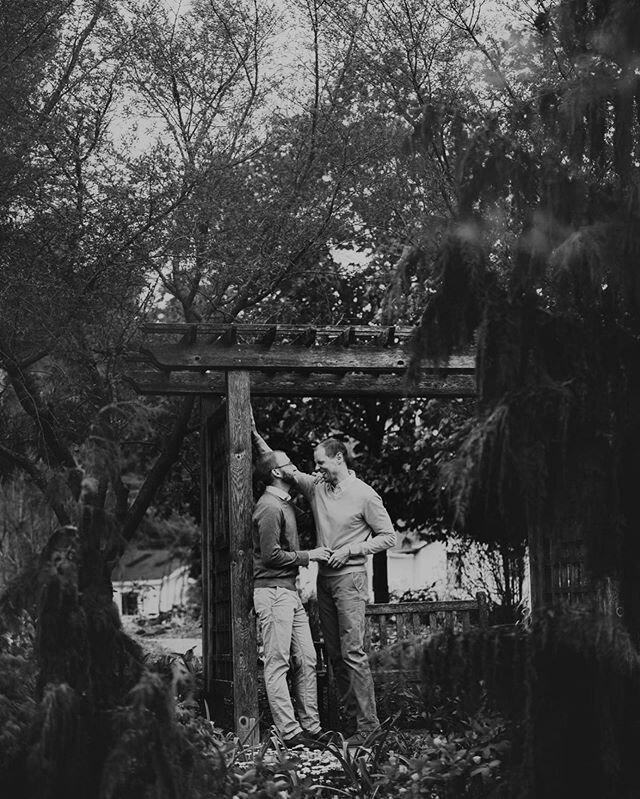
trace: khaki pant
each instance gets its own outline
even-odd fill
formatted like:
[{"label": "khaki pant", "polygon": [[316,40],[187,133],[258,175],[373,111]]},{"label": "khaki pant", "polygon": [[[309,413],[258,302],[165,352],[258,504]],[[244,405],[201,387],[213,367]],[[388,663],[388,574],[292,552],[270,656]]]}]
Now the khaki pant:
[{"label": "khaki pant", "polygon": [[[286,739],[305,731],[315,733],[321,729],[318,711],[316,665],[316,653],[311,634],[308,617],[297,592],[282,587],[266,588],[254,588],[254,606],[260,622],[264,648],[264,676],[267,698],[276,729]],[[296,718],[286,676],[291,668],[293,690],[299,721]]]}]

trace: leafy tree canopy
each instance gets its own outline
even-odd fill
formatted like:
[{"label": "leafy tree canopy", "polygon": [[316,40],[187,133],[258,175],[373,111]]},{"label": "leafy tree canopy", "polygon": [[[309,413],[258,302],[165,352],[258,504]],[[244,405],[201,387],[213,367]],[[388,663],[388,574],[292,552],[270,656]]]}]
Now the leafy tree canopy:
[{"label": "leafy tree canopy", "polygon": [[[614,0],[610,2],[561,2],[541,6],[526,50],[535,52],[528,80],[514,87],[506,74],[481,124],[465,125],[466,148],[457,150],[457,216],[432,274],[433,293],[423,313],[420,352],[435,350],[442,356],[477,336],[481,415],[471,427],[454,462],[446,468],[445,478],[452,511],[462,528],[480,537],[516,541],[544,533],[556,539],[586,539],[589,543],[589,565],[595,577],[608,577],[620,585],[630,627],[637,628],[638,610],[630,587],[637,583],[637,513],[630,476],[637,471],[638,435],[638,251],[638,78],[635,72],[640,41],[640,20],[636,3]],[[433,115],[425,115],[416,146],[433,150]]]}]

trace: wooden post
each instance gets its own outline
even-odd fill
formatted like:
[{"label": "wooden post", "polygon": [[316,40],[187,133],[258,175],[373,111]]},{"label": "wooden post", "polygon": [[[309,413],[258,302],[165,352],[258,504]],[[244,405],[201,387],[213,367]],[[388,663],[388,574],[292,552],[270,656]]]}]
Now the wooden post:
[{"label": "wooden post", "polygon": [[373,567],[373,584],[374,602],[379,603],[388,603],[390,599],[389,595],[387,561],[387,551],[382,551],[373,555],[372,559]]},{"label": "wooden post", "polygon": [[251,520],[253,508],[252,480],[250,404],[250,377],[247,371],[228,371],[227,376],[227,425],[229,464],[229,516],[231,572],[230,576],[232,645],[235,731],[244,745],[254,745],[259,743],[257,676],[257,649],[256,628],[252,592],[252,557]]},{"label": "wooden post", "polygon": [[488,602],[486,593],[482,591],[476,593],[476,595],[479,611],[479,626],[484,629],[487,629],[489,625],[489,621]]},{"label": "wooden post", "polygon": [[551,585],[551,562],[548,544],[541,528],[535,525],[528,536],[529,556],[530,598],[532,615],[536,617],[545,606],[549,604]]}]

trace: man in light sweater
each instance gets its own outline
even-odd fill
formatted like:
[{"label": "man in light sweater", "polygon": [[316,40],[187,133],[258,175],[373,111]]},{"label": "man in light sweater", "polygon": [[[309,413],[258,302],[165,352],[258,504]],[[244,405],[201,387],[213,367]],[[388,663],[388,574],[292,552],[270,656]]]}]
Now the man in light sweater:
[{"label": "man in light sweater", "polygon": [[[342,700],[345,714],[344,728],[350,734],[347,741],[350,745],[359,745],[380,726],[377,714],[374,687],[367,654],[364,650],[365,608],[368,598],[366,557],[395,545],[396,535],[393,525],[380,497],[374,489],[356,477],[348,465],[348,454],[344,443],[334,438],[329,438],[319,444],[314,451],[315,475],[310,475],[294,470],[286,473],[285,480],[294,483],[310,502],[315,522],[318,545],[332,550],[329,559],[319,565],[317,588],[319,614],[328,654],[335,673],[337,688]],[[269,452],[269,447],[253,425],[252,431],[258,452]]]},{"label": "man in light sweater", "polygon": [[[283,451],[269,451],[260,458],[255,471],[267,487],[256,504],[252,518],[254,583],[254,607],[260,622],[264,649],[264,676],[266,692],[275,727],[288,747],[311,743],[322,735],[318,711],[316,667],[316,653],[306,612],[296,589],[296,579],[300,565],[308,565],[310,561],[327,561],[330,555],[329,547],[323,546],[307,551],[300,550],[295,513],[289,496],[290,476],[296,469]],[[290,667],[299,720],[296,717],[287,681]]]}]

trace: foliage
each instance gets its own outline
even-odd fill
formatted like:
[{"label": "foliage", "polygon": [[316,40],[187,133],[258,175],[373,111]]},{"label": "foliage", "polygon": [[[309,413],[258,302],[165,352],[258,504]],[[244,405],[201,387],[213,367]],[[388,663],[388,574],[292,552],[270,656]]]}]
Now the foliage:
[{"label": "foliage", "polygon": [[2,533],[0,545],[0,594],[4,592],[9,583],[15,579],[34,561],[49,536],[53,515],[44,497],[37,491],[29,480],[16,475],[13,480],[0,480],[0,518],[2,522]]},{"label": "foliage", "polygon": [[308,398],[300,401],[253,401],[258,428],[264,430],[272,447],[286,449],[302,471],[311,471],[313,467],[313,446],[329,435],[341,437],[351,451],[354,468],[360,477],[371,484],[379,491],[394,522],[401,529],[414,529],[427,536],[436,537],[441,534],[441,515],[436,465],[452,456],[450,438],[461,422],[470,416],[470,404],[464,401],[416,400],[379,400],[317,399]]},{"label": "foliage", "polygon": [[[34,637],[26,626],[22,635],[5,635],[2,698],[10,712],[4,731],[8,737],[0,777],[5,785],[24,785],[15,795],[31,799],[45,783],[53,790],[65,788],[69,796],[162,796],[167,795],[222,796],[330,797],[349,796],[367,799],[405,795],[496,797],[509,772],[511,731],[498,716],[482,708],[470,716],[459,713],[442,714],[430,731],[415,728],[410,719],[398,715],[398,705],[381,730],[358,748],[348,748],[340,735],[323,748],[286,750],[276,734],[269,730],[257,750],[245,746],[232,734],[221,731],[210,719],[202,694],[202,661],[193,655],[150,657],[127,693],[122,693],[99,723],[107,752],[94,750],[95,719],[91,725],[71,685],[48,683],[39,702],[36,695]],[[93,779],[81,768],[73,768],[74,786],[67,781],[62,765],[71,744],[93,764]],[[423,705],[417,692],[405,707],[418,711]],[[26,783],[23,754],[28,750],[31,773]],[[419,658],[418,647],[404,658]],[[80,738],[77,733],[83,729],[94,731]]]},{"label": "foliage", "polygon": [[[131,538],[154,501],[161,516],[169,505],[198,517],[192,457],[188,451],[172,473],[184,443],[194,431],[190,401],[136,400],[123,378],[123,353],[137,347],[136,326],[145,321],[263,320],[309,322],[416,321],[421,303],[424,260],[405,241],[421,241],[425,252],[434,249],[448,204],[430,184],[431,161],[408,155],[402,145],[435,78],[452,91],[462,37],[437,8],[427,12],[401,4],[380,8],[339,3],[329,10],[281,9],[282,20],[268,3],[199,3],[173,10],[148,2],[56,4],[30,0],[19,8],[3,5],[3,43],[12,67],[3,73],[3,150],[7,156],[0,193],[1,258],[0,403],[9,423],[0,430],[0,469],[10,479],[23,474],[46,497],[60,524],[77,522],[79,488],[83,475],[100,481],[103,502],[114,510],[126,539]],[[301,64],[278,63],[280,28],[290,22],[311,36],[295,55]]]},{"label": "foliage", "polygon": [[455,797],[513,797],[514,784],[505,780],[511,752],[511,730],[500,717],[488,714],[479,714],[466,720],[460,727],[445,734],[427,734],[417,742],[416,751],[411,758],[401,755],[391,757],[385,769],[385,776],[389,783],[389,796],[429,796],[435,799],[447,799]]},{"label": "foliage", "polygon": [[[219,796],[277,796],[283,799],[298,797],[352,797],[362,799],[399,796],[429,796],[433,799],[447,799],[454,796],[493,797],[509,795],[501,791],[504,767],[510,749],[505,726],[501,720],[487,715],[467,720],[466,725],[447,734],[413,733],[384,729],[359,748],[347,747],[340,735],[319,750],[299,748],[288,753],[275,735],[256,750],[245,749],[230,735],[216,742],[217,754],[214,769],[225,776],[216,786]],[[191,716],[183,722],[191,730],[206,728],[191,740],[208,750],[217,734],[200,718]]]},{"label": "foliage", "polygon": [[[528,539],[586,540],[588,567],[594,587],[612,579],[619,591],[629,630],[640,630],[637,595],[637,507],[628,475],[635,472],[638,448],[638,306],[637,299],[638,207],[637,172],[631,165],[638,147],[637,80],[631,74],[638,55],[638,14],[634,2],[575,3],[562,1],[550,4],[523,26],[522,39],[487,42],[479,50],[497,80],[485,87],[493,103],[477,107],[478,116],[461,117],[459,104],[424,114],[422,128],[414,143],[426,153],[434,153],[434,134],[444,116],[460,118],[466,146],[456,150],[452,127],[445,140],[456,163],[457,206],[455,219],[432,272],[432,292],[423,314],[418,353],[435,349],[442,358],[477,335],[479,408],[443,478],[455,526],[478,539],[515,545]],[[460,29],[475,42],[482,43],[482,32],[473,15],[461,10],[457,17]],[[518,81],[505,65],[519,47],[522,67]]]},{"label": "foliage", "polygon": [[543,794],[553,799],[575,792],[587,799],[635,796],[640,789],[636,752],[633,743],[638,737],[638,702],[640,679],[640,661],[636,646],[628,631],[618,620],[591,609],[562,608],[547,612],[533,627],[529,663],[529,705],[526,735],[526,762],[529,769],[531,795]]},{"label": "foliage", "polygon": [[0,641],[0,775],[4,775],[3,783],[16,784],[20,776],[16,764],[23,755],[27,735],[35,720],[37,706],[34,695],[36,673],[33,652],[33,621],[24,613],[18,624],[9,626],[3,624],[3,632]]},{"label": "foliage", "polygon": [[432,585],[425,588],[417,589],[409,589],[397,595],[391,593],[390,597],[390,601],[405,602],[419,602],[438,601],[438,595],[435,589],[435,582]]},{"label": "foliage", "polygon": [[529,636],[527,628],[515,626],[503,627],[473,628],[463,631],[439,631],[431,635],[423,642],[420,666],[426,715],[432,725],[438,727],[440,720],[474,714],[486,708],[518,723],[523,722],[526,715],[526,684]]}]

